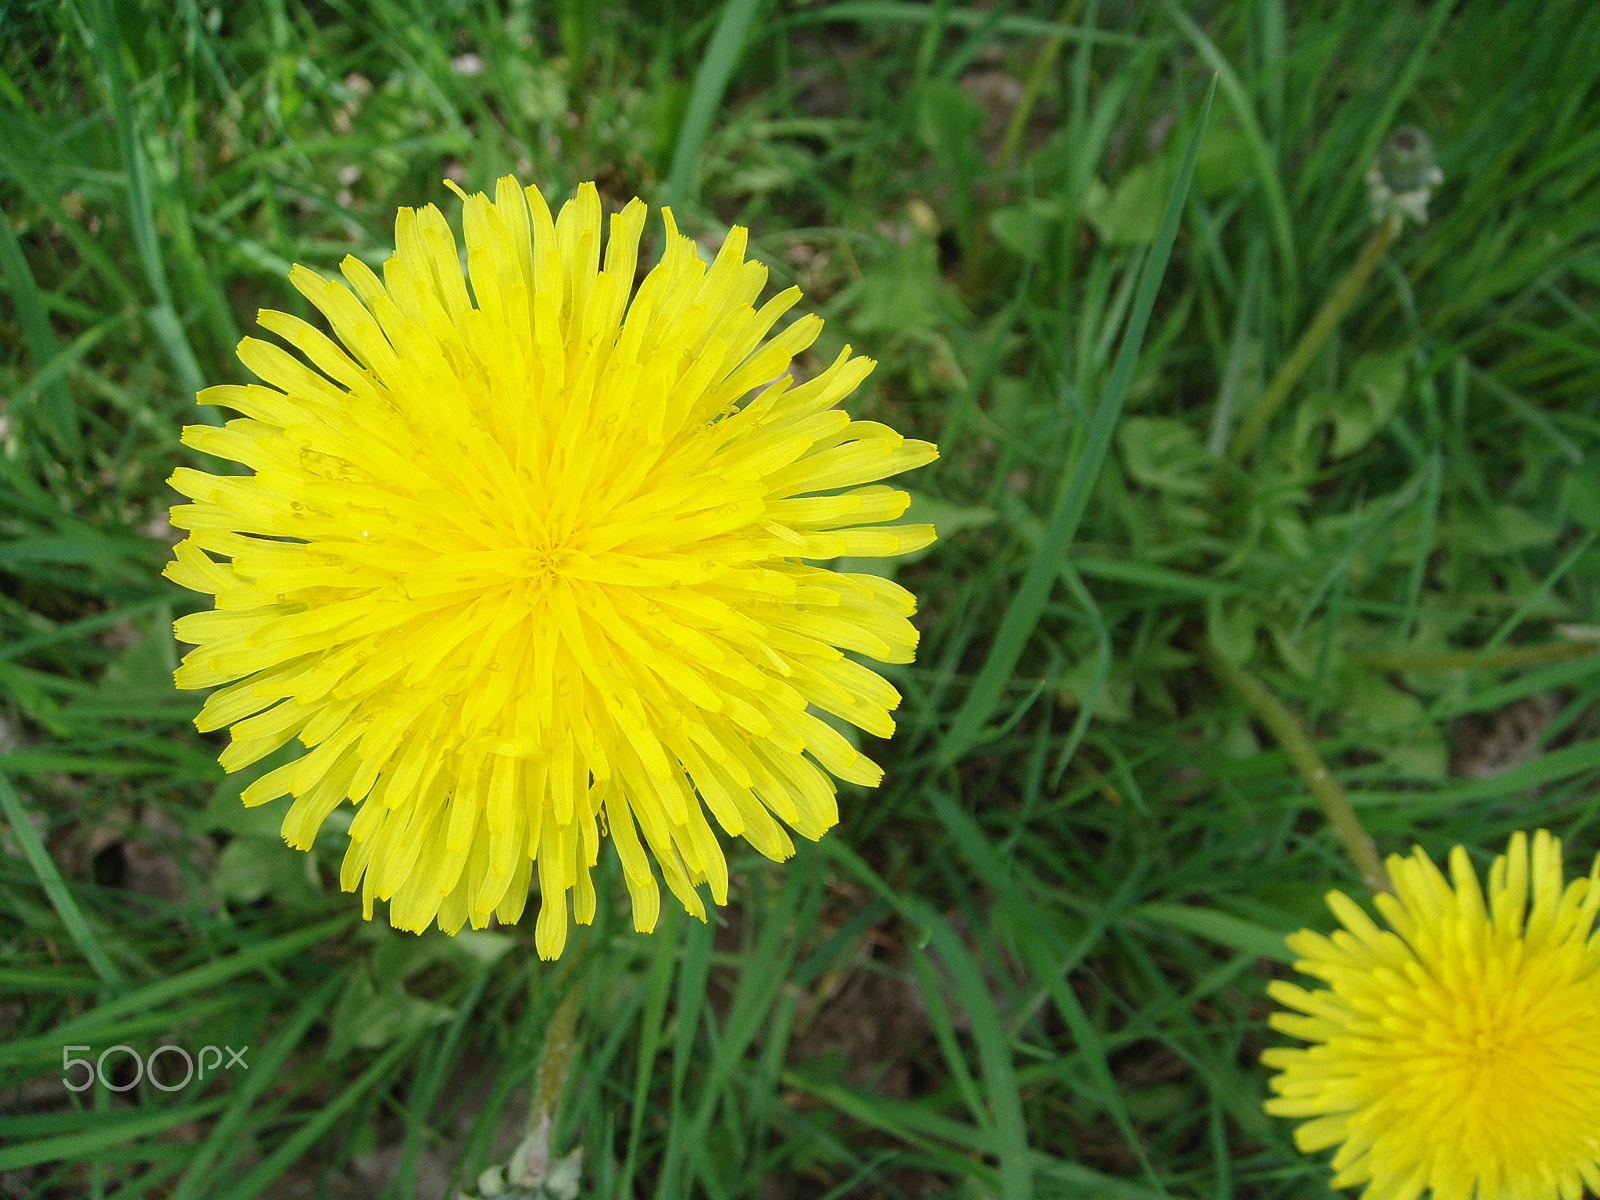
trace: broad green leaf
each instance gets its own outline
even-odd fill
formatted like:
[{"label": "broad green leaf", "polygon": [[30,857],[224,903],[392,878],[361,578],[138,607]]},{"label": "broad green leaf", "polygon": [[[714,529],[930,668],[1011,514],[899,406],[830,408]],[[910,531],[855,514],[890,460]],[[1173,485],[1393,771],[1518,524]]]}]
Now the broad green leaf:
[{"label": "broad green leaf", "polygon": [[1387,423],[1402,399],[1408,382],[1409,348],[1364,356],[1353,365],[1342,391],[1316,393],[1306,398],[1296,412],[1295,441],[1302,446],[1310,432],[1322,423],[1332,423],[1334,432],[1328,453],[1336,459],[1345,457],[1364,446]]},{"label": "broad green leaf", "polygon": [[1241,601],[1226,608],[1219,599],[1211,599],[1207,605],[1207,634],[1220,653],[1233,665],[1242,667],[1249,663],[1254,654],[1261,617],[1255,606]]},{"label": "broad green leaf", "polygon": [[1063,214],[1063,206],[1057,198],[1037,198],[1029,203],[1004,206],[994,210],[989,216],[989,230],[999,244],[1022,258],[1036,253],[1039,241],[1050,225],[1060,221]]},{"label": "broad green leaf", "polygon": [[1213,116],[1201,145],[1195,171],[1195,190],[1207,199],[1231,193],[1251,175],[1256,167],[1250,141],[1237,123],[1223,116]]},{"label": "broad green leaf", "polygon": [[313,856],[289,847],[278,837],[235,836],[219,854],[211,878],[212,888],[221,899],[243,904],[252,903],[269,894],[291,898],[309,891],[320,891],[320,882],[316,879]]},{"label": "broad green leaf", "polygon": [[[1110,722],[1125,722],[1132,716],[1133,681],[1114,667],[1100,683],[1099,694],[1093,697],[1095,715]],[[1073,707],[1082,708],[1089,703],[1097,672],[1095,659],[1086,655],[1060,676],[1058,688],[1064,700]]]},{"label": "broad green leaf", "polygon": [[1368,745],[1405,776],[1422,779],[1439,779],[1445,776],[1448,759],[1448,749],[1441,731],[1428,717],[1424,707],[1417,697],[1394,686],[1376,674],[1351,666],[1339,680],[1341,708],[1347,721],[1369,737]]},{"label": "broad green leaf", "polygon": [[1141,485],[1178,496],[1199,497],[1207,491],[1216,459],[1200,444],[1199,435],[1190,424],[1170,418],[1127,417],[1117,433],[1127,473]]},{"label": "broad green leaf", "polygon": [[985,116],[982,106],[968,91],[953,81],[935,78],[924,83],[917,110],[917,131],[924,145],[942,162],[954,166],[970,163],[977,154]]},{"label": "broad green leaf", "polygon": [[190,831],[196,833],[213,832],[268,838],[276,838],[293,799],[287,796],[253,807],[246,808],[241,799],[244,789],[263,774],[300,756],[303,751],[297,741],[293,741],[236,772],[221,775],[205,808],[192,814],[189,820]]},{"label": "broad green leaf", "polygon": [[1589,530],[1600,530],[1600,478],[1591,472],[1576,471],[1565,473],[1562,486],[1562,508],[1568,518]]},{"label": "broad green leaf", "polygon": [[[1153,240],[1159,228],[1166,200],[1179,175],[1187,133],[1174,132],[1168,136],[1159,155],[1149,161],[1135,166],[1110,187],[1097,178],[1091,181],[1084,208],[1085,215],[1099,236],[1111,245],[1141,244]],[[1195,165],[1194,191],[1207,199],[1230,192],[1256,168],[1250,143],[1237,125],[1214,117],[1205,133]]]},{"label": "broad green leaf", "polygon": [[966,530],[983,527],[995,521],[998,515],[995,511],[986,507],[962,505],[910,490],[911,502],[905,514],[898,520],[902,523],[932,523],[939,537],[936,542],[921,550],[897,557],[894,561],[902,564],[920,561],[942,544]]},{"label": "broad green leaf", "polygon": [[948,317],[957,305],[940,271],[934,246],[927,239],[916,238],[894,249],[884,260],[870,270],[844,296],[850,306],[849,325],[865,334],[913,336],[919,332],[933,329]]},{"label": "broad green leaf", "polygon": [[102,690],[119,698],[146,697],[164,699],[173,693],[172,673],[177,666],[177,646],[173,635],[170,614],[157,613],[143,622],[140,635],[103,674],[100,681]]},{"label": "broad green leaf", "polygon": [[1115,246],[1141,244],[1152,241],[1159,230],[1166,201],[1172,185],[1157,165],[1141,164],[1130,171],[1113,187],[1109,187],[1097,178],[1091,182],[1084,204],[1085,216],[1098,235],[1109,244]]},{"label": "broad green leaf", "polygon": [[410,994],[397,982],[383,988],[375,987],[372,976],[364,964],[354,968],[334,1011],[326,1056],[336,1062],[354,1048],[376,1049],[407,1038],[429,1027],[447,1022],[453,1014],[451,1009]]}]

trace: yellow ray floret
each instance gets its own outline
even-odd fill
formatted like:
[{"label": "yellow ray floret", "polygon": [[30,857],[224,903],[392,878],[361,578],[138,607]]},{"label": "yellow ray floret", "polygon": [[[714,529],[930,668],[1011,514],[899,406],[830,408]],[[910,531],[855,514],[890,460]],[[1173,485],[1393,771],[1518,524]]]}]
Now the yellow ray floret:
[{"label": "yellow ray floret", "polygon": [[1262,1061],[1278,1069],[1267,1111],[1306,1120],[1295,1132],[1303,1152],[1335,1146],[1333,1186],[1365,1185],[1365,1200],[1415,1200],[1426,1191],[1436,1200],[1577,1200],[1585,1190],[1600,1194],[1600,932],[1590,933],[1600,905],[1600,859],[1589,876],[1563,885],[1560,842],[1541,830],[1531,842],[1520,832],[1491,867],[1486,898],[1464,849],[1454,848],[1448,880],[1421,851],[1387,861],[1396,894],[1374,898],[1391,930],[1382,930],[1343,893],[1329,893],[1329,905],[1344,927],[1327,937],[1305,930],[1290,937],[1299,970],[1330,985],[1313,991],[1277,980],[1268,991],[1290,1011],[1274,1014],[1272,1026],[1312,1045],[1268,1050]]},{"label": "yellow ray floret", "polygon": [[406,930],[517,921],[536,868],[542,902],[535,937],[542,956],[560,954],[571,917],[588,923],[598,902],[589,875],[608,832],[624,867],[638,929],[652,929],[660,906],[655,869],[688,910],[704,917],[696,884],[726,900],[727,864],[707,816],[775,860],[794,850],[783,826],[815,839],[837,821],[834,777],[874,786],[882,772],[818,713],[819,709],[887,737],[900,695],[845,650],[903,664],[915,656],[914,596],[879,576],[825,570],[807,560],[907,553],[933,541],[931,525],[894,525],[909,497],[879,481],[937,458],[936,449],[838,407],[874,366],[845,349],[828,368],[797,387],[785,370],[823,324],[808,315],[767,336],[800,295],[793,287],[756,308],[767,270],[744,259],[746,231],[734,227],[709,269],[666,211],[666,250],[630,300],[646,206],[636,199],[610,218],[602,264],[602,210],[595,186],[585,184],[553,220],[541,194],[505,177],[490,198],[464,195],[465,279],[454,235],[437,208],[402,209],[382,279],[352,256],[341,265],[348,288],[297,265],[290,277],[338,338],[284,313],[262,311],[259,323],[294,350],[247,337],[238,356],[266,385],[210,387],[199,399],[243,413],[223,428],[186,427],[185,444],[254,469],[242,478],[178,469],[170,483],[194,502],[173,508],[172,523],[189,531],[166,575],[215,599],[214,609],[179,619],[176,634],[194,646],[175,675],[180,687],[215,688],[196,722],[202,731],[231,726],[222,765],[236,771],[298,737],[309,752],[249,785],[246,805],[294,796],[282,833],[305,849],[334,807],[356,802],[341,882]]}]

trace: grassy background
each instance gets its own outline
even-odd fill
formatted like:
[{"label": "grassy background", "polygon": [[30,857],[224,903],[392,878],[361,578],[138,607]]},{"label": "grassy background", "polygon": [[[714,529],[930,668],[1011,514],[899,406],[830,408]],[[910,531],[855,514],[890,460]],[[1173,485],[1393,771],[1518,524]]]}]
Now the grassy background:
[{"label": "grassy background", "polygon": [[[1519,650],[1592,635],[1600,621],[1600,186],[1600,15],[1585,1],[1283,3],[763,3],[405,0],[0,2],[0,405],[0,795],[9,809],[0,869],[0,1195],[439,1197],[503,1155],[518,1136],[550,1012],[575,987],[584,1015],[555,1145],[585,1148],[584,1197],[1319,1197],[1328,1173],[1262,1113],[1265,981],[1286,971],[1283,932],[1327,924],[1322,891],[1361,888],[1287,757],[1195,658],[1197,635],[1258,676],[1301,717],[1384,852],[1465,842],[1482,864],[1513,828],[1551,827],[1583,866],[1596,847],[1600,660]],[[335,881],[342,836],[332,820],[312,856],[282,848],[272,807],[247,813],[172,683],[171,619],[197,599],[161,581],[178,432],[200,383],[244,381],[231,349],[261,305],[305,313],[285,270],[387,257],[396,205],[436,202],[454,217],[442,174],[476,190],[512,170],[556,200],[593,177],[607,202],[671,199],[684,226],[711,247],[741,222],[779,287],[798,280],[828,323],[817,358],[848,340],[881,362],[852,408],[943,444],[944,459],[909,480],[946,536],[897,575],[923,598],[919,662],[888,672],[907,697],[877,792],[844,787],[841,828],[784,867],[737,859],[733,902],[708,926],[673,917],[645,939],[608,905],[555,966],[535,960],[530,926],[446,939],[365,926]],[[1217,451],[1369,236],[1362,172],[1397,123],[1427,130],[1446,176],[1428,227],[1406,229],[1243,470],[1218,474]],[[63,1044],[150,1049],[249,1044],[249,1066],[178,1091],[66,1092],[58,1071]],[[1149,310],[1134,291],[1215,70],[1219,85],[1169,265]],[[602,895],[624,891],[606,853]]]}]

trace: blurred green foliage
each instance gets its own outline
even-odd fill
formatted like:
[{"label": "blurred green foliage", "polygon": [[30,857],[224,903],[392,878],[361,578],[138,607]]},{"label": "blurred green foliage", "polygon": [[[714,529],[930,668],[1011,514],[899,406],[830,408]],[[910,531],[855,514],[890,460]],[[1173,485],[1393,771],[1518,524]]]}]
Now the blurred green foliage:
[{"label": "blurred green foliage", "polygon": [[[16,0],[0,7],[0,396],[0,765],[48,856],[43,868],[9,825],[0,843],[0,1180],[40,1197],[442,1196],[514,1144],[548,1016],[569,988],[583,989],[581,1043],[554,1146],[584,1146],[586,1197],[1322,1197],[1328,1172],[1263,1115],[1264,980],[1284,970],[1283,932],[1325,922],[1322,891],[1360,888],[1285,755],[1195,663],[1198,634],[1293,707],[1385,852],[1462,843],[1487,856],[1512,829],[1547,825],[1587,860],[1600,807],[1600,659],[1580,651],[1600,626],[1600,315],[1600,16],[1586,3],[1100,4],[1010,4],[515,0]],[[644,939],[608,904],[557,967],[536,961],[528,929],[417,939],[361,922],[337,884],[337,822],[305,857],[281,846],[272,807],[247,813],[169,675],[180,653],[169,624],[197,599],[166,584],[168,477],[200,382],[243,382],[231,350],[262,305],[309,315],[284,272],[387,257],[396,206],[453,202],[440,177],[474,190],[513,170],[556,200],[593,178],[608,204],[665,197],[674,160],[684,162],[678,220],[709,248],[740,223],[779,287],[797,281],[828,322],[816,360],[849,341],[881,363],[851,408],[942,444],[942,461],[908,481],[945,538],[895,571],[922,599],[919,662],[892,672],[906,699],[879,790],[842,789],[842,827],[783,867],[736,859],[733,903],[707,926],[673,917]],[[1370,234],[1362,175],[1386,132],[1405,122],[1430,133],[1446,177],[1427,226],[1404,231],[1243,469],[1223,467],[1220,450]],[[62,1044],[154,1046],[251,1045],[251,1071],[177,1091],[65,1092]],[[1169,264],[1118,396],[1123,410],[1101,460],[1089,443],[1212,74],[1218,86]],[[1036,60],[1059,37],[1011,163],[995,157]],[[1075,486],[1090,489],[1071,545],[1054,548],[1050,517]],[[1050,589],[1036,615],[1006,620],[1036,563]],[[992,698],[972,688],[988,661],[1013,661]]]}]

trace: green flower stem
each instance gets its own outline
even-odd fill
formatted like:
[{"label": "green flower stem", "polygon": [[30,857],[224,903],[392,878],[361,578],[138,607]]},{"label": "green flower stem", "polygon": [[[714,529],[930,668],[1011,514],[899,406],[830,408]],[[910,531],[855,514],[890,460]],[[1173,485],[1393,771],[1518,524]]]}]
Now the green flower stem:
[{"label": "green flower stem", "polygon": [[1511,669],[1562,661],[1600,653],[1600,647],[1591,642],[1567,641],[1484,651],[1480,650],[1371,652],[1361,655],[1361,663],[1373,669],[1383,671],[1443,671],[1477,669]]},{"label": "green flower stem", "polygon": [[575,981],[552,1015],[546,1034],[535,1084],[528,1122],[529,1131],[534,1132],[546,1117],[552,1122],[567,1079],[581,1004],[582,983]]},{"label": "green flower stem", "polygon": [[1372,839],[1362,825],[1340,785],[1334,779],[1295,715],[1250,673],[1226,661],[1207,637],[1194,638],[1193,645],[1217,680],[1240,696],[1280,745],[1306,783],[1342,843],[1348,857],[1369,887],[1376,891],[1393,891]]},{"label": "green flower stem", "polygon": [[[1044,86],[1066,42],[1064,34],[1053,34],[1041,45],[1019,98],[1011,113],[995,159],[994,172],[997,187],[1004,188],[1006,178],[1020,150],[1030,117]],[[972,233],[973,245],[964,265],[963,282],[970,289],[976,287],[986,242],[987,222],[980,217],[975,223]],[[1056,24],[1069,25],[1075,18],[1084,0],[1065,0],[1056,18]]]},{"label": "green flower stem", "polygon": [[[1065,35],[1057,33],[1049,37],[1039,49],[1021,95],[1010,116],[996,160],[996,174],[1002,179],[1010,169],[1020,148],[1027,125],[1044,85],[1066,41]],[[1083,0],[1066,0],[1055,19],[1058,25],[1070,25],[1076,18]]]},{"label": "green flower stem", "polygon": [[1266,390],[1235,432],[1228,449],[1229,460],[1235,465],[1243,465],[1270,421],[1358,296],[1400,229],[1402,217],[1393,213],[1378,225],[1358,259],[1334,289],[1272,378]]}]

